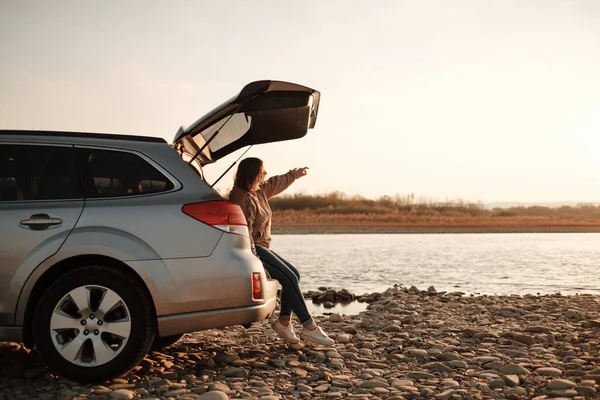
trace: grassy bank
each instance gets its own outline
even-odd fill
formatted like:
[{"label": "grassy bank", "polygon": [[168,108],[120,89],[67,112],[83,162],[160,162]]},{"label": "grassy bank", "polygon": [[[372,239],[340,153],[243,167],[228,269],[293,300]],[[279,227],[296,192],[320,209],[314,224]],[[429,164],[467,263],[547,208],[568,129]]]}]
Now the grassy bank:
[{"label": "grassy bank", "polygon": [[415,201],[413,196],[386,196],[375,200],[336,193],[325,195],[304,195],[282,196],[270,200],[273,211],[274,231],[278,233],[321,233],[346,233],[359,232],[363,233],[418,232],[594,232],[600,232],[600,206],[585,204],[555,208],[540,206],[486,209],[481,203],[470,203],[459,200],[441,202],[437,201]]}]

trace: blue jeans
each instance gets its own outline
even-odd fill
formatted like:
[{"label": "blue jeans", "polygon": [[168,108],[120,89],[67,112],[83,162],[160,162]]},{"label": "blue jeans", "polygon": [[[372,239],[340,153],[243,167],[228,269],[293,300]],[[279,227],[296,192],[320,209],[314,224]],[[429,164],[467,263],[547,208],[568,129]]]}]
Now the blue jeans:
[{"label": "blue jeans", "polygon": [[262,262],[265,269],[271,277],[277,280],[282,287],[280,317],[287,317],[291,316],[292,310],[298,317],[300,322],[304,324],[311,321],[312,319],[309,313],[301,291],[299,285],[300,274],[295,267],[273,251],[261,246],[255,246],[258,257]]}]

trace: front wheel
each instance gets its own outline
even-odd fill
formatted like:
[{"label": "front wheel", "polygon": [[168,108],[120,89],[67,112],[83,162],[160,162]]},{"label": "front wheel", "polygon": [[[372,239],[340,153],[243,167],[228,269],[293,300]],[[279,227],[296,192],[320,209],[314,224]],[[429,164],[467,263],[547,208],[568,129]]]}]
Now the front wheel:
[{"label": "front wheel", "polygon": [[154,316],[145,292],[135,280],[122,271],[102,266],[92,266],[79,268],[60,277],[43,294],[36,308],[33,325],[35,344],[40,355],[50,370],[67,379],[85,383],[103,382],[126,373],[138,364],[148,352],[155,336]]}]

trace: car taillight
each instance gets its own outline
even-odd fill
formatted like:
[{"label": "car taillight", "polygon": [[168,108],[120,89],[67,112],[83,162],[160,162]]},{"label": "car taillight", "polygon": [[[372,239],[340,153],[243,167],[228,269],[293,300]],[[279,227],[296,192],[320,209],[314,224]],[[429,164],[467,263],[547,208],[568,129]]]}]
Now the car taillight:
[{"label": "car taillight", "polygon": [[261,295],[261,286],[260,273],[253,273],[252,276],[252,292],[253,300],[259,300],[262,298]]},{"label": "car taillight", "polygon": [[225,200],[218,200],[188,204],[183,206],[182,211],[187,215],[197,220],[227,232],[248,236],[247,222],[240,207],[235,203]]}]

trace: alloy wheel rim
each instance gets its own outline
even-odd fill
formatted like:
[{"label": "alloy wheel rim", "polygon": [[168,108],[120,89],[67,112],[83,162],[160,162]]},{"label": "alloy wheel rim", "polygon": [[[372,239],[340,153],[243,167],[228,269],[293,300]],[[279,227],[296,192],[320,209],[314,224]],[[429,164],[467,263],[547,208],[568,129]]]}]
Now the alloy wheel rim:
[{"label": "alloy wheel rim", "polygon": [[87,285],[78,287],[72,290],[59,301],[52,314],[50,322],[50,333],[55,348],[64,359],[76,365],[86,367],[96,367],[112,361],[124,348],[131,334],[131,320],[129,310],[125,302],[114,290],[98,285]]}]

